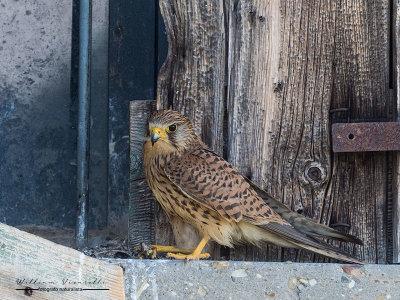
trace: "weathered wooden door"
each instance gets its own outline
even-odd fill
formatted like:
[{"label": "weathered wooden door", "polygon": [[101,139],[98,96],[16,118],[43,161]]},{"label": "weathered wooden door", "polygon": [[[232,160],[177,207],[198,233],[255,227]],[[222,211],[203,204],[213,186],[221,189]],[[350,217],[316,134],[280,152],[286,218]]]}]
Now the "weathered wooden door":
[{"label": "weathered wooden door", "polygon": [[[397,194],[395,176],[398,172],[394,152],[373,152],[333,154],[331,144],[331,124],[338,123],[368,121],[393,121],[396,116],[395,82],[392,20],[396,9],[389,0],[361,0],[353,1],[317,0],[293,1],[241,0],[179,1],[161,0],[160,5],[166,26],[170,52],[158,78],[158,107],[178,109],[193,120],[197,132],[208,145],[227,159],[242,172],[292,209],[328,225],[349,224],[337,227],[364,240],[364,247],[341,243],[336,245],[370,263],[392,262],[393,247],[399,243],[391,239],[398,220],[392,218],[392,208]],[[223,257],[236,260],[264,260],[325,261],[322,257],[294,250],[286,250],[273,246],[260,247],[242,246],[231,250],[215,247],[214,258]],[[168,240],[164,231],[158,239]]]}]

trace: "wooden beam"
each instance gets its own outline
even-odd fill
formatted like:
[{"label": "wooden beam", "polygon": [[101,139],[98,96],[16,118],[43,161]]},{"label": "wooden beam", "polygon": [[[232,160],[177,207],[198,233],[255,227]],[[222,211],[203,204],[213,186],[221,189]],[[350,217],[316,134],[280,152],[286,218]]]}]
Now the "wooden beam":
[{"label": "wooden beam", "polygon": [[146,129],[147,129],[147,121],[151,113],[155,107],[155,100],[136,100],[130,102],[130,182],[129,205],[129,246],[132,248],[141,244],[141,243],[150,244],[155,242],[154,230],[155,232],[155,201],[149,188],[146,183],[143,167],[143,160],[142,151]]},{"label": "wooden beam", "polygon": [[[150,115],[156,106],[156,100],[136,100],[130,102],[130,182],[129,205],[129,231],[128,235],[129,239],[128,244],[131,249],[143,243],[148,245],[155,243],[161,245],[173,245],[177,244],[181,248],[194,248],[198,242],[198,237],[196,232],[191,231],[190,237],[191,241],[187,241],[185,236],[174,236],[170,222],[172,218],[168,218],[158,202],[154,199],[153,195],[146,182],[143,167],[142,151],[147,121]],[[191,230],[191,226],[184,224],[178,220],[173,220],[176,226],[185,226],[187,230]]]},{"label": "wooden beam", "polygon": [[[123,272],[121,268],[88,256],[76,250],[56,244],[40,237],[21,231],[13,227],[0,223],[0,299],[26,299],[28,295],[35,299],[125,299]],[[65,288],[78,289],[105,289],[103,290],[61,291]]]}]

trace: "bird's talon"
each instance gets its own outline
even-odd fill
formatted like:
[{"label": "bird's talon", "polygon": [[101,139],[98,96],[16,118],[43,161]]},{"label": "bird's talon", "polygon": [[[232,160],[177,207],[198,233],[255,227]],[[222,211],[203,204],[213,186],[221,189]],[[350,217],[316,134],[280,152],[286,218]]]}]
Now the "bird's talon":
[{"label": "bird's talon", "polygon": [[156,252],[170,252],[181,253],[190,254],[195,250],[193,249],[181,249],[173,246],[155,245],[151,245],[150,247],[154,248],[158,251]]},{"label": "bird's talon", "polygon": [[185,262],[192,260],[208,259],[210,256],[210,254],[209,253],[191,254],[187,255],[179,253],[168,253],[166,257],[180,260],[185,260]]}]

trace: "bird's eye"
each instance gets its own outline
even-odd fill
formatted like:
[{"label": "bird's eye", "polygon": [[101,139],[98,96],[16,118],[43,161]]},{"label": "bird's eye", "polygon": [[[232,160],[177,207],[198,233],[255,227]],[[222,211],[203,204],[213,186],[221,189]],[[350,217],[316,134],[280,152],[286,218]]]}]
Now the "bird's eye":
[{"label": "bird's eye", "polygon": [[173,124],[169,126],[166,128],[167,133],[172,133],[176,132],[178,126],[175,124]]}]

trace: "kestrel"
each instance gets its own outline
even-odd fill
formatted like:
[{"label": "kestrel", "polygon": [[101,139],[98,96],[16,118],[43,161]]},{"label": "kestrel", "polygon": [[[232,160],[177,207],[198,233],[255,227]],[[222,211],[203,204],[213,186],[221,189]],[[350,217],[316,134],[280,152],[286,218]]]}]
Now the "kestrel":
[{"label": "kestrel", "polygon": [[234,167],[206,146],[195,133],[192,125],[188,118],[173,110],[158,110],[151,115],[148,122],[149,138],[144,144],[143,152],[145,173],[148,184],[156,198],[170,219],[177,219],[194,227],[202,238],[193,253],[187,255],[169,253],[168,257],[179,259],[193,260],[210,257],[208,253],[201,253],[208,241],[213,240],[224,246],[232,247],[236,244],[250,243],[258,246],[265,241],[282,247],[304,249],[343,261],[358,263],[362,262],[318,239],[324,237],[361,244],[361,240],[353,236],[339,232],[329,227],[316,222],[290,210],[283,204],[269,195],[244,176]]}]

